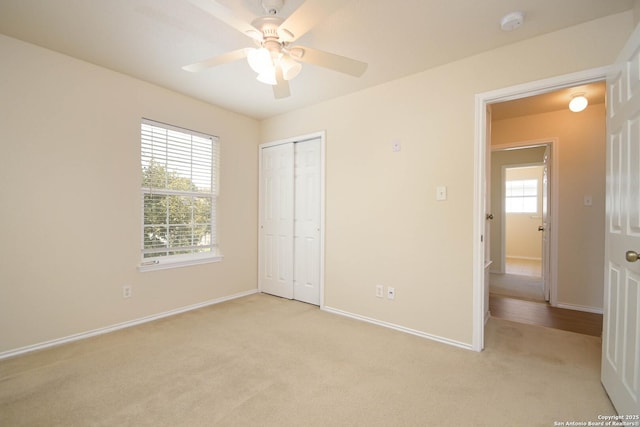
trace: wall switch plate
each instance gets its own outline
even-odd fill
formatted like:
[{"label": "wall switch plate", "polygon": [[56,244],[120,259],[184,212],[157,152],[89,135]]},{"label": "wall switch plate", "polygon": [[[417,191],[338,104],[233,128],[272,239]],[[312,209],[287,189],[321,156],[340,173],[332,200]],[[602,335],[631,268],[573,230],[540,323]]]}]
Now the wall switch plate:
[{"label": "wall switch plate", "polygon": [[593,202],[592,200],[592,196],[590,195],[585,195],[584,198],[584,206],[592,206]]},{"label": "wall switch plate", "polygon": [[383,286],[381,285],[376,285],[376,297],[381,298],[383,298]]},{"label": "wall switch plate", "polygon": [[393,141],[392,144],[392,151],[395,152],[400,152],[401,150],[401,143],[398,141]]},{"label": "wall switch plate", "polygon": [[394,300],[395,298],[395,288],[391,287],[388,287],[387,290],[387,298],[391,300]]},{"label": "wall switch plate", "polygon": [[123,298],[130,298],[132,295],[132,287],[128,285],[124,285],[122,289],[123,294]]},{"label": "wall switch plate", "polygon": [[447,199],[447,187],[445,186],[438,186],[436,189],[436,200],[439,201],[443,201]]}]

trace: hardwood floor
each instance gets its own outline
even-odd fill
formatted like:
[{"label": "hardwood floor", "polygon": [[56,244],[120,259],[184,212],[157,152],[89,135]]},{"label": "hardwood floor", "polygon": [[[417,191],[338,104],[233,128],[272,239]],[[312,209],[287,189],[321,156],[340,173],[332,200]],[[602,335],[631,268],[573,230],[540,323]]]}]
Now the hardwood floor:
[{"label": "hardwood floor", "polygon": [[602,315],[598,314],[552,307],[546,303],[535,302],[494,295],[491,295],[489,304],[491,316],[517,322],[543,326],[594,336],[601,336],[602,332]]}]

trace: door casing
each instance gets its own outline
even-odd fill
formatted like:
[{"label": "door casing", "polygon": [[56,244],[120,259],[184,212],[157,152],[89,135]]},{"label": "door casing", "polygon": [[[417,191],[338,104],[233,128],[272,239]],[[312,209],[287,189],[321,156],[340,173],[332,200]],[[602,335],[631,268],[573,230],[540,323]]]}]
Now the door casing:
[{"label": "door casing", "polygon": [[[556,256],[558,252],[558,232],[557,228],[558,220],[558,208],[559,204],[558,187],[559,168],[558,155],[559,146],[557,138],[546,138],[544,139],[514,142],[512,143],[495,145],[491,147],[493,151],[498,151],[514,149],[520,149],[544,146],[548,147],[551,151],[550,160],[550,168],[549,175],[551,179],[549,186],[550,193],[547,205],[550,226],[546,232],[549,240],[549,246],[550,252],[543,261],[543,267],[547,268],[548,274],[542,276],[545,282],[545,290],[548,286],[549,292],[549,302],[553,307],[557,306],[557,291],[556,287],[557,279],[557,275]],[[504,266],[505,252],[505,221],[501,223],[502,229],[501,258]]]}]

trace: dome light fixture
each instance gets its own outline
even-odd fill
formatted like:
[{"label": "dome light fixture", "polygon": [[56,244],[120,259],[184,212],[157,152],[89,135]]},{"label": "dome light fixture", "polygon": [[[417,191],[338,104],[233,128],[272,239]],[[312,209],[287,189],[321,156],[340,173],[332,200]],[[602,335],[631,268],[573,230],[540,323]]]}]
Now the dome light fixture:
[{"label": "dome light fixture", "polygon": [[584,93],[580,93],[578,94],[574,94],[569,104],[569,109],[573,112],[580,112],[584,110],[588,105],[588,99],[586,98]]}]

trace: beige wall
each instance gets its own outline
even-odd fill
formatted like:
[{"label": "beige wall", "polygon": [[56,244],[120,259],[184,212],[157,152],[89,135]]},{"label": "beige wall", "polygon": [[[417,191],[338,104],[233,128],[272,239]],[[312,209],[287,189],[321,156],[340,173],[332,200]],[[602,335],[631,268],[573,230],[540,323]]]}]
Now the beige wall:
[{"label": "beige wall", "polygon": [[[627,12],[494,50],[350,95],[263,121],[261,141],[268,142],[325,129],[327,137],[326,196],[326,242],[325,303],[329,307],[399,325],[453,341],[470,344],[472,339],[472,290],[474,166],[474,100],[476,94],[518,84],[610,64],[632,30],[632,12]],[[396,287],[396,300],[390,301],[374,297],[376,283]],[[435,201],[437,185],[448,186],[448,201]],[[390,142],[401,141],[402,151],[393,154]],[[594,295],[580,301],[588,303]]]},{"label": "beige wall", "polygon": [[[633,13],[627,12],[495,50],[259,123],[137,80],[42,49],[0,35],[0,54],[7,59],[0,68],[0,198],[3,204],[0,219],[0,352],[15,349],[255,289],[257,256],[257,144],[326,129],[327,134],[325,305],[468,345],[472,337],[473,157],[475,94],[525,82],[610,64],[632,29]],[[138,273],[140,231],[139,156],[139,125],[141,116],[221,136],[222,149],[219,237],[225,259],[222,263],[143,273]],[[396,301],[375,298],[375,284],[397,287]],[[448,186],[448,201],[435,201],[435,187]],[[120,295],[124,284],[132,285],[134,296],[126,300]],[[390,142],[401,141],[403,151],[393,154]]]},{"label": "beige wall", "polygon": [[[559,198],[558,238],[558,252],[555,261],[558,270],[557,303],[562,304],[601,309],[603,301],[605,197],[605,104],[591,105],[581,113],[573,113],[568,110],[492,122],[492,144],[500,144],[554,137],[558,138],[559,150],[556,162],[559,170],[558,185]],[[584,195],[592,196],[593,206],[584,206]]]},{"label": "beige wall", "polygon": [[[492,152],[491,161],[491,212],[494,216],[491,226],[491,272],[498,273],[504,273],[505,269],[503,256],[503,252],[506,252],[503,247],[503,240],[507,241],[503,236],[503,229],[507,226],[502,222],[505,222],[504,208],[503,203],[503,191],[504,185],[503,170],[505,166],[512,166],[526,164],[539,163],[544,160],[545,147],[531,147],[515,150],[504,150]],[[492,122],[492,130],[494,125]]]},{"label": "beige wall", "polygon": [[[257,166],[258,122],[104,69],[0,35],[0,56],[5,59],[0,70],[0,230],[0,352],[35,344],[218,298],[256,289],[257,239]],[[139,147],[140,120],[144,117],[220,136],[222,156],[219,207],[219,238],[224,260],[214,264],[142,273],[138,272],[141,224]],[[124,284],[133,285],[133,298],[121,298]]]}]

